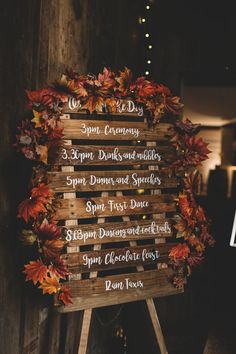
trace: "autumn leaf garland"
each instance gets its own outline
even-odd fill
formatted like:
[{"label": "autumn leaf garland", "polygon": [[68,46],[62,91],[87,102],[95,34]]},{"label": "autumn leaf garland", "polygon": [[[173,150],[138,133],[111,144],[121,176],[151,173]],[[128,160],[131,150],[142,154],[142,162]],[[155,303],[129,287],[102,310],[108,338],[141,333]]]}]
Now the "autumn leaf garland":
[{"label": "autumn leaf garland", "polygon": [[153,124],[157,124],[165,114],[177,116],[174,126],[175,134],[171,141],[177,152],[177,159],[170,168],[182,179],[182,191],[179,196],[179,213],[175,219],[176,238],[180,241],[171,251],[169,255],[171,263],[176,271],[173,281],[174,285],[178,287],[182,286],[185,281],[185,277],[191,273],[191,267],[197,265],[202,261],[205,248],[209,245],[213,245],[214,241],[209,232],[209,223],[202,208],[198,206],[195,198],[196,168],[208,157],[209,151],[205,142],[196,136],[201,126],[191,123],[188,119],[180,120],[178,116],[182,107],[179,97],[173,96],[166,86],[152,82],[143,77],[134,79],[131,70],[127,68],[117,74],[106,68],[98,76],[90,75],[80,75],[72,70],[68,70],[50,86],[44,89],[33,91],[26,91],[29,107],[32,113],[31,118],[23,120],[16,138],[15,146],[18,151],[23,153],[26,158],[41,163],[38,167],[34,168],[34,174],[31,180],[32,187],[29,197],[20,203],[18,210],[18,217],[22,218],[27,226],[21,233],[20,238],[24,245],[31,246],[36,245],[38,249],[38,259],[29,262],[25,267],[26,281],[32,281],[45,294],[52,294],[57,293],[60,301],[65,305],[71,303],[71,296],[70,289],[62,283],[69,274],[66,266],[60,257],[65,245],[60,229],[53,220],[53,216],[57,201],[54,194],[47,186],[46,167],[52,163],[59,146],[63,143],[63,131],[60,127],[60,118],[65,104],[73,97],[79,101],[82,109],[91,113],[103,111],[104,106],[109,113],[116,112],[118,99],[130,99],[142,105]]}]

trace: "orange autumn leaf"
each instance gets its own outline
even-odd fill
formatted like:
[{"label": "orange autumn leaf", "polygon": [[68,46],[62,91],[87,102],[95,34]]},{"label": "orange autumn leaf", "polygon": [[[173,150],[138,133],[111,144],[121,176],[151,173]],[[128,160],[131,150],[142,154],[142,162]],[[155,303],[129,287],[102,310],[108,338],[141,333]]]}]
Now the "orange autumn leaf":
[{"label": "orange autumn leaf", "polygon": [[48,162],[48,147],[44,145],[37,145],[36,148],[36,152],[39,156],[40,161],[44,163],[45,164],[49,163]]},{"label": "orange autumn leaf", "polygon": [[34,110],[33,109],[34,116],[32,120],[30,121],[33,122],[35,124],[35,128],[39,128],[42,127],[41,113]]},{"label": "orange autumn leaf", "polygon": [[130,90],[130,87],[132,79],[132,74],[131,70],[126,67],[125,66],[124,71],[120,71],[120,76],[115,78],[119,85],[118,87],[118,91],[124,96],[128,94]]},{"label": "orange autumn leaf", "polygon": [[109,98],[105,100],[105,104],[107,105],[108,109],[108,111],[112,113],[116,113],[117,109],[117,99],[113,98],[115,97],[110,97],[112,98]]},{"label": "orange autumn leaf", "polygon": [[61,300],[62,301],[64,305],[72,304],[72,296],[71,292],[69,288],[65,286],[62,286],[61,289],[61,291],[59,295],[59,300]]},{"label": "orange autumn leaf", "polygon": [[104,103],[104,99],[102,97],[98,96],[90,96],[86,102],[83,106],[83,107],[81,108],[86,109],[91,113],[93,113],[95,111],[103,112],[102,111]]},{"label": "orange autumn leaf", "polygon": [[174,259],[175,260],[179,260],[179,259],[183,260],[187,258],[190,253],[190,250],[187,244],[185,243],[181,244],[181,243],[172,248],[169,254],[169,257]]},{"label": "orange autumn leaf", "polygon": [[24,266],[25,268],[24,272],[26,275],[26,281],[30,281],[29,280],[33,281],[34,285],[38,282],[42,283],[43,279],[47,277],[48,267],[39,259],[35,261],[32,261],[28,264]]},{"label": "orange autumn leaf", "polygon": [[64,242],[62,240],[58,239],[51,239],[53,240],[48,240],[44,241],[42,247],[44,255],[49,259],[58,257],[60,253],[64,246]]},{"label": "orange autumn leaf", "polygon": [[60,288],[60,284],[57,278],[55,277],[47,277],[40,283],[42,284],[38,287],[43,290],[43,294],[51,294],[56,293],[58,292]]},{"label": "orange autumn leaf", "polygon": [[47,187],[45,183],[40,183],[38,186],[33,188],[31,192],[31,196],[34,197],[42,197],[46,199],[49,198],[49,199],[52,198],[53,194],[52,190],[51,190]]},{"label": "orange autumn leaf", "polygon": [[31,216],[35,221],[41,212],[42,213],[47,212],[44,204],[44,199],[43,199],[40,197],[31,197],[27,199],[23,201],[22,201],[18,207],[18,213],[17,217],[21,217],[26,221],[24,222],[28,222]]}]

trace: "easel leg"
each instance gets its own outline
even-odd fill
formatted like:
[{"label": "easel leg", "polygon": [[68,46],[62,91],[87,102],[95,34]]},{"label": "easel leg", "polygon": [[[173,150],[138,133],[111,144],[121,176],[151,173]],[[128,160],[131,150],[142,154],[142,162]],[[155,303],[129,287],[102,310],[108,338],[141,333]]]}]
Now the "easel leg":
[{"label": "easel leg", "polygon": [[159,320],[157,314],[154,302],[155,301],[151,298],[152,299],[146,299],[146,302],[150,316],[153,326],[154,330],[160,350],[161,354],[168,354],[167,348],[166,347],[164,338]]},{"label": "easel leg", "polygon": [[87,348],[88,339],[92,313],[92,309],[86,309],[88,310],[84,310],[82,326],[81,333],[80,342],[78,350],[78,354],[86,354]]}]

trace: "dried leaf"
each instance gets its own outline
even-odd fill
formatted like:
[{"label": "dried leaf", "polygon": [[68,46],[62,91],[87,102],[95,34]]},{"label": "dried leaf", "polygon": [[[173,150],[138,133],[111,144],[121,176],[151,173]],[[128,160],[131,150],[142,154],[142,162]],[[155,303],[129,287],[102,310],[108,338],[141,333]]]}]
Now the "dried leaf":
[{"label": "dried leaf", "polygon": [[47,276],[48,269],[46,265],[39,259],[35,261],[32,261],[28,264],[24,266],[25,268],[24,272],[26,275],[26,281],[30,281],[29,280],[33,281],[34,285],[36,285],[38,281],[39,282],[41,283]]},{"label": "dried leaf", "polygon": [[31,216],[35,221],[41,212],[42,213],[47,212],[44,204],[44,199],[40,198],[42,197],[37,197],[33,198],[31,197],[27,199],[23,201],[22,201],[18,207],[18,213],[17,217],[21,217],[26,221],[24,222],[28,222]]},{"label": "dried leaf", "polygon": [[60,286],[58,279],[55,277],[46,277],[45,280],[42,281],[40,286],[38,287],[43,290],[43,294],[51,294],[59,292]]},{"label": "dried leaf", "polygon": [[46,240],[43,242],[42,243],[42,249],[44,254],[48,259],[52,259],[57,258],[60,254],[64,246],[64,241],[63,241],[59,239],[54,239],[50,240]]},{"label": "dried leaf", "polygon": [[61,300],[62,301],[64,305],[72,304],[73,303],[72,300],[72,295],[70,290],[69,287],[63,286],[62,285],[61,290],[59,296],[59,300]]},{"label": "dried leaf", "polygon": [[70,274],[67,267],[65,263],[62,259],[58,258],[59,259],[56,259],[50,267],[50,271],[51,273],[59,278],[66,279],[66,277]]},{"label": "dried leaf", "polygon": [[190,253],[190,250],[187,244],[185,243],[179,243],[179,244],[173,247],[170,252],[169,257],[174,259],[175,260],[183,260],[187,258]]}]

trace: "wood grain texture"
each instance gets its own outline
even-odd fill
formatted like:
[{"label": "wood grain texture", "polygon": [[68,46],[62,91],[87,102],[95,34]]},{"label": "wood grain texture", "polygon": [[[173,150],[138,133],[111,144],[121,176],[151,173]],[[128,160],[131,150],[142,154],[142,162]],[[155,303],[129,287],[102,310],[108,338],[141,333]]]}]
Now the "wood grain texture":
[{"label": "wood grain texture", "polygon": [[53,163],[56,165],[78,165],[88,165],[86,166],[95,165],[135,165],[139,164],[146,165],[152,165],[156,164],[161,165],[173,162],[176,157],[176,152],[172,146],[160,146],[151,148],[140,146],[113,146],[89,145],[72,145],[71,147],[63,146],[59,149],[58,156]]},{"label": "wood grain texture", "polygon": [[[114,121],[116,120],[101,120],[79,119],[72,119],[66,120],[62,118],[60,123],[60,127],[63,128],[63,132],[65,139],[95,140],[125,140],[156,141],[167,141],[173,134],[173,125],[165,123],[161,123],[157,125],[153,128],[148,127],[146,123],[142,122]],[[122,132],[121,128],[125,128],[126,132]],[[71,118],[73,118],[73,114],[70,114]]]},{"label": "wood grain texture", "polygon": [[141,220],[121,222],[108,222],[103,225],[99,225],[95,223],[91,224],[79,224],[78,226],[62,227],[63,231],[62,234],[67,242],[67,252],[70,253],[77,247],[77,252],[79,246],[100,243],[100,244],[109,243],[148,239],[172,237],[172,231],[171,226],[174,220],[166,219],[160,219],[156,220],[150,219],[148,220]]},{"label": "wood grain texture", "polygon": [[[82,198],[74,199],[65,199],[60,200],[60,205],[57,209],[55,213],[55,220],[79,219],[97,217],[121,216],[124,215],[136,215],[148,213],[153,213],[172,212],[176,210],[176,205],[174,201],[176,196],[172,194],[164,194],[162,195],[153,196],[149,195],[136,196],[114,197],[109,197],[105,198],[99,197]],[[138,203],[147,203],[145,207],[136,207],[132,209],[131,204],[134,199]],[[110,204],[111,202],[118,207],[121,206],[120,210],[114,208],[111,210]],[[92,207],[97,208],[95,212],[91,210]],[[125,202],[127,206],[123,208]]]},{"label": "wood grain texture", "polygon": [[[175,244],[171,243],[166,243],[158,245],[153,244],[138,246],[118,248],[107,249],[103,249],[98,251],[85,251],[76,253],[66,254],[62,255],[62,258],[65,262],[68,267],[69,271],[73,274],[83,273],[87,273],[91,271],[102,271],[114,269],[128,268],[143,265],[151,264],[155,264],[168,261],[168,255],[171,249]],[[84,262],[86,258],[93,259],[94,263],[89,266]],[[139,255],[138,259],[133,259],[125,258],[127,253],[135,256]],[[121,257],[121,261],[114,262],[112,261],[117,257]],[[108,254],[108,262],[106,262],[106,257]],[[155,256],[152,260],[151,255]],[[74,278],[70,276],[70,280]],[[98,258],[100,261],[98,265]],[[144,255],[142,258],[142,253]],[[112,254],[112,257],[109,256]]]},{"label": "wood grain texture", "polygon": [[[167,269],[155,270],[142,272],[108,276],[101,278],[89,279],[76,281],[72,281],[68,283],[71,289],[74,303],[66,307],[59,307],[58,311],[63,313],[87,308],[94,308],[136,301],[154,297],[159,297],[172,295],[182,293],[184,289],[177,289],[171,284],[170,279],[173,275],[173,271],[169,268]],[[125,278],[129,278],[133,282],[140,280],[144,282],[144,288],[132,288],[121,290],[106,291],[104,284],[105,280],[111,280],[114,282],[122,282]]]},{"label": "wood grain texture", "polygon": [[123,190],[152,189],[175,188],[178,186],[178,180],[175,178],[162,177],[159,172],[155,171],[133,170],[123,170],[121,171],[94,171],[62,172],[48,172],[49,186],[54,192],[70,192],[79,191],[83,192],[88,191],[96,191]]}]

